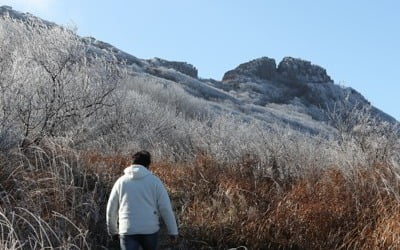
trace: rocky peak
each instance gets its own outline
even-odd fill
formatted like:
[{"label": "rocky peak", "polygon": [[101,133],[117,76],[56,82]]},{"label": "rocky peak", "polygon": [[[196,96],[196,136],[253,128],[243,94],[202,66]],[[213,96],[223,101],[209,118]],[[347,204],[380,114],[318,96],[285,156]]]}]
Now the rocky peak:
[{"label": "rocky peak", "polygon": [[159,58],[155,58],[150,60],[150,62],[155,66],[162,66],[162,67],[175,69],[177,71],[192,77],[195,78],[199,77],[198,76],[198,70],[192,65],[188,63],[184,62],[173,61],[169,61]]},{"label": "rocky peak", "polygon": [[332,82],[331,78],[327,74],[325,69],[317,65],[311,64],[311,62],[305,60],[289,57],[285,57],[279,64],[277,70],[278,74],[285,79],[290,79],[290,80],[294,79],[298,80],[302,82],[319,83]]},{"label": "rocky peak", "polygon": [[223,77],[223,81],[227,81],[235,79],[238,75],[251,76],[255,76],[262,79],[271,80],[275,78],[276,72],[276,64],[275,59],[270,58],[266,57],[262,57],[239,65],[238,67],[225,73]]},{"label": "rocky peak", "polygon": [[277,67],[274,59],[266,57],[262,57],[239,65],[238,67],[225,73],[223,77],[222,81],[227,82],[233,82],[242,79],[243,76],[252,78],[256,77],[263,80],[282,81],[292,81],[294,80],[305,83],[321,83],[332,82],[331,78],[327,74],[325,69],[317,65],[311,64],[311,62],[290,57],[286,57],[281,61]]}]

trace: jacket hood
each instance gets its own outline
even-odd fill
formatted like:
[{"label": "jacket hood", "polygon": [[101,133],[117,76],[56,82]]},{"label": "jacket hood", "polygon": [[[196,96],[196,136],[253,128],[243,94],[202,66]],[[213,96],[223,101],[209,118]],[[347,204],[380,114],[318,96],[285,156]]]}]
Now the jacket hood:
[{"label": "jacket hood", "polygon": [[148,169],[141,165],[132,165],[124,169],[124,174],[131,178],[132,179],[139,179],[143,178],[151,173]]}]

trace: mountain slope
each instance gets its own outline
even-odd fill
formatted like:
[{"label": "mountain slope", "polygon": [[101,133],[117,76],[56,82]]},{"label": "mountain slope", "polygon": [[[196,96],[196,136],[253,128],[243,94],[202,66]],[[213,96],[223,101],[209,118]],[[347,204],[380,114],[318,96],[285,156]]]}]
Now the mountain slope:
[{"label": "mountain slope", "polygon": [[[199,78],[197,70],[193,65],[183,62],[175,62],[157,58],[147,60],[138,58],[123,51],[107,43],[89,37],[80,39],[87,45],[89,54],[102,55],[106,54],[114,56],[127,70],[128,74],[135,75],[140,75],[142,79],[149,77],[156,77],[151,80],[161,84],[174,85],[184,89],[190,95],[205,100],[207,104],[215,114],[231,113],[245,120],[256,119],[271,124],[277,124],[288,125],[293,128],[314,133],[327,132],[331,130],[330,126],[326,124],[327,120],[325,112],[334,108],[335,104],[345,99],[354,105],[367,105],[371,104],[358,92],[351,88],[344,88],[334,83],[330,77],[323,68],[305,60],[286,57],[277,65],[274,59],[263,57],[241,64],[236,68],[225,73],[222,80],[204,79]],[[11,7],[3,6],[0,10],[0,15],[7,16],[27,22],[33,19],[42,20],[29,14],[25,14],[11,9]],[[392,122],[396,122],[393,118],[372,106],[373,113],[381,119]],[[43,21],[47,26],[54,26],[54,23]]]},{"label": "mountain slope", "polygon": [[[359,105],[369,103],[353,89],[336,86],[323,68],[300,59],[286,58],[277,65],[273,59],[263,57],[243,64],[225,74],[222,81],[198,78],[197,69],[188,63],[172,62],[157,58],[146,60],[137,58],[95,38],[81,38],[73,30],[0,6],[0,227],[0,249],[119,249],[118,242],[113,242],[107,233],[105,217],[107,200],[113,184],[130,163],[132,152],[147,150],[152,154],[152,170],[166,184],[181,228],[179,249],[226,249],[240,246],[252,249],[399,249],[399,214],[400,138],[399,126],[375,118],[386,119],[377,109],[372,117],[368,109]],[[167,248],[168,235],[160,231],[160,248]]]}]

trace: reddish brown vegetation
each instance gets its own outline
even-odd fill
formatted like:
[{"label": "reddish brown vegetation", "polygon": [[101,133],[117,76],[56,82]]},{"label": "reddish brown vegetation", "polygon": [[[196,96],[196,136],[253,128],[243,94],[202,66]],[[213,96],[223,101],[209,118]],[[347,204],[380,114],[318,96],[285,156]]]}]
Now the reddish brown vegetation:
[{"label": "reddish brown vegetation", "polygon": [[154,170],[166,183],[171,193],[180,222],[183,236],[187,244],[201,247],[201,243],[221,249],[242,245],[255,249],[275,248],[280,249],[369,249],[398,248],[400,228],[397,194],[386,190],[385,186],[394,177],[388,165],[380,165],[346,174],[336,168],[327,169],[319,173],[311,172],[282,186],[267,177],[257,177],[250,165],[221,166],[206,157],[199,157],[195,163],[187,166],[164,164],[155,164]]},{"label": "reddish brown vegetation", "polygon": [[[221,165],[211,158],[201,154],[191,163],[179,163],[157,162],[152,165],[153,172],[161,178],[169,190],[179,222],[182,239],[180,249],[226,249],[232,247],[245,246],[249,249],[400,249],[400,225],[399,188],[397,174],[389,164],[356,167],[346,171],[338,167],[308,172],[295,178],[281,178],[278,182],[269,176],[263,175],[254,167],[256,162],[248,159],[242,159],[231,165]],[[104,246],[110,249],[117,245],[107,237],[104,216],[106,203],[111,186],[129,163],[129,157],[125,155],[103,155],[96,153],[83,153],[79,156],[49,159],[43,158],[41,167],[31,168],[22,165],[13,172],[3,172],[0,176],[4,191],[9,192],[8,201],[2,200],[2,206],[7,207],[35,208],[36,216],[67,235],[80,235],[82,243],[75,243],[83,248],[87,245],[93,248]],[[79,230],[61,220],[57,213],[66,216]],[[23,216],[29,210],[19,210]],[[32,218],[32,225],[36,227]]]}]

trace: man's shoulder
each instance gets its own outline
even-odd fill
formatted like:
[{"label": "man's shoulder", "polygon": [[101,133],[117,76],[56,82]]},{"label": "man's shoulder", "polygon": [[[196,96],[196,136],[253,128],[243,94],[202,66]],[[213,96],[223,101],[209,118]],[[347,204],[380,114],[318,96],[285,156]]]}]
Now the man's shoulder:
[{"label": "man's shoulder", "polygon": [[128,176],[124,175],[121,176],[116,180],[115,185],[118,185],[119,186],[129,181],[130,179]]},{"label": "man's shoulder", "polygon": [[147,178],[153,182],[158,183],[162,183],[159,177],[152,173],[151,173],[147,176],[145,177]]},{"label": "man's shoulder", "polygon": [[152,179],[153,178],[159,182],[162,183],[161,179],[156,175],[154,174],[150,174],[152,175]]},{"label": "man's shoulder", "polygon": [[160,178],[152,173],[149,173],[149,174],[141,178],[137,179],[133,179],[129,176],[127,175],[123,175],[118,178],[116,182],[117,183],[123,183],[128,182],[134,180],[141,180],[154,182],[163,184]]},{"label": "man's shoulder", "polygon": [[119,177],[116,182],[121,182],[129,179],[128,176],[124,175],[123,175]]}]

